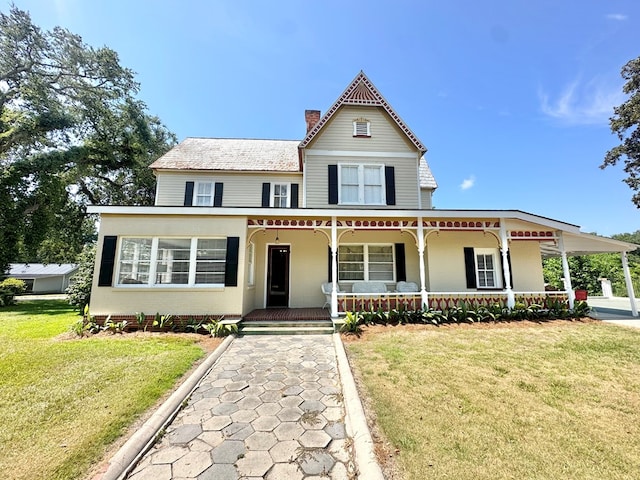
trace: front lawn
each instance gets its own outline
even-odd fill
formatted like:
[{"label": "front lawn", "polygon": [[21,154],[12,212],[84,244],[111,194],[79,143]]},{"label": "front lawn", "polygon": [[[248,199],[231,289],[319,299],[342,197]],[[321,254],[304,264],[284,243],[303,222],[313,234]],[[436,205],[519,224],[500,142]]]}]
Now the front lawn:
[{"label": "front lawn", "polygon": [[567,478],[594,479],[637,478],[640,467],[640,330],[592,322],[555,321],[541,324],[517,323],[502,326],[452,327],[378,327],[366,330],[360,339],[347,339],[346,344],[350,359],[377,419],[377,424],[392,446],[389,454],[397,456],[398,479],[534,479]]},{"label": "front lawn", "polygon": [[31,301],[0,309],[0,455],[0,470],[3,479],[66,480],[83,477],[92,464],[101,458],[109,444],[119,437],[134,420],[157,401],[204,353],[195,335],[150,334],[138,336],[119,335],[72,339],[59,338],[78,317],[64,301]]}]

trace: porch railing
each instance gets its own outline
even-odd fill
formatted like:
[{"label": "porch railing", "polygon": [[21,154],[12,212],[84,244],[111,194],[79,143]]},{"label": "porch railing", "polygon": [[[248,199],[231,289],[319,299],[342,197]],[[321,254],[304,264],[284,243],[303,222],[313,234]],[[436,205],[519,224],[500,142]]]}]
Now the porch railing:
[{"label": "porch railing", "polygon": [[[350,293],[346,292],[338,292],[338,313],[343,314],[349,311],[373,311],[382,310],[387,311],[395,309],[416,310],[423,308],[421,292]],[[506,307],[508,298],[506,292],[427,292],[428,307],[433,310],[444,310],[465,304],[470,307],[476,308],[482,306],[486,307],[498,304],[502,307]],[[521,303],[528,307],[534,304],[538,305],[542,308],[549,308],[551,301],[568,302],[567,292],[561,291],[546,291],[538,292],[532,291],[530,292],[514,292],[516,304]]]}]

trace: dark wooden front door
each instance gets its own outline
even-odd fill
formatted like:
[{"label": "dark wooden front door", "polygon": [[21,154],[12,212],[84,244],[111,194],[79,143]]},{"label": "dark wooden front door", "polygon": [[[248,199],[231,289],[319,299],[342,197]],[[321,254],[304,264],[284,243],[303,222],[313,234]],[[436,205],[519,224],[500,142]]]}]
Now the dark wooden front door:
[{"label": "dark wooden front door", "polygon": [[289,299],[289,276],[290,246],[270,245],[268,249],[267,295],[266,307],[288,307]]}]

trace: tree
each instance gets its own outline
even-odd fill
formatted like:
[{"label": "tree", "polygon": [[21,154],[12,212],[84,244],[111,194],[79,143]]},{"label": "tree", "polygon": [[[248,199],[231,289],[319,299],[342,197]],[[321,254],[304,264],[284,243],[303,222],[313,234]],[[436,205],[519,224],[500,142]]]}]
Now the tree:
[{"label": "tree", "polygon": [[621,105],[614,108],[614,114],[610,119],[610,128],[622,143],[608,151],[601,168],[616,164],[624,157],[625,166],[624,170],[629,176],[624,180],[635,193],[632,198],[633,203],[640,209],[640,57],[630,61],[622,68],[621,75],[626,81],[622,91],[630,97]]},{"label": "tree", "polygon": [[78,311],[82,313],[87,305],[89,305],[92,285],[96,248],[95,243],[86,245],[79,256],[79,263],[78,270],[72,279],[72,281],[66,291],[69,303],[75,307]]},{"label": "tree", "polygon": [[52,31],[42,31],[32,23],[29,14],[12,6],[8,14],[0,13],[0,206],[0,272],[12,261],[72,261],[94,234],[93,220],[86,216],[86,204],[113,204],[152,205],[155,193],[154,179],[148,165],[176,143],[176,139],[157,118],[147,114],[145,104],[136,98],[139,87],[132,71],[121,66],[116,52],[106,47],[95,49],[85,44],[80,37],[56,26]]}]

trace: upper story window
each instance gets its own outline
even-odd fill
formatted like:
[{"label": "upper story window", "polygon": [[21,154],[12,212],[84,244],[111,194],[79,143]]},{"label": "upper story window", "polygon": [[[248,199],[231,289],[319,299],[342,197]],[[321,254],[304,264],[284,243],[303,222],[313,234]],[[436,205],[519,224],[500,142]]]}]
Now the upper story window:
[{"label": "upper story window", "polygon": [[385,194],[385,176],[384,165],[344,164],[340,164],[338,169],[339,181],[339,204],[367,205],[383,205],[386,203]]},{"label": "upper story window", "polygon": [[197,182],[194,189],[193,206],[213,206],[213,182]]},{"label": "upper story window", "polygon": [[276,208],[288,208],[290,205],[290,185],[287,183],[273,183],[271,189],[272,194],[270,201],[270,206]]},{"label": "upper story window", "polygon": [[370,122],[364,118],[360,118],[353,121],[353,137],[371,137],[370,126]]}]

